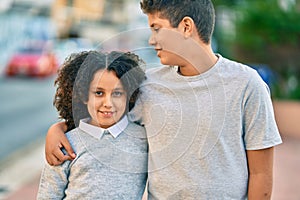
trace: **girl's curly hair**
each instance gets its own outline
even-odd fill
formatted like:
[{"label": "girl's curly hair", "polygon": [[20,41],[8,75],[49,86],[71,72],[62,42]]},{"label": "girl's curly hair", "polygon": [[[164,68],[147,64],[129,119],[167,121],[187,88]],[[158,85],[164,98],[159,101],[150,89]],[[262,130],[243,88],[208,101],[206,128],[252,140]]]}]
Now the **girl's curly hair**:
[{"label": "girl's curly hair", "polygon": [[56,92],[54,98],[53,104],[56,108],[59,114],[59,119],[64,119],[68,130],[75,128],[72,109],[73,86],[78,73],[79,69],[84,61],[88,55],[88,52],[83,52],[76,54],[72,54],[68,57],[65,60],[58,72],[58,75],[54,82],[54,84],[57,88],[56,87]]},{"label": "girl's curly hair", "polygon": [[59,71],[58,76],[54,82],[57,87],[53,104],[59,112],[59,118],[65,120],[67,126],[67,130],[70,130],[78,126],[79,120],[90,116],[88,112],[87,107],[84,103],[88,101],[88,95],[90,84],[94,78],[94,74],[99,70],[103,70],[114,71],[121,82],[127,94],[127,110],[131,110],[136,100],[139,91],[138,89],[140,85],[146,77],[144,71],[140,66],[146,64],[134,53],[113,51],[107,54],[97,51],[83,51],[83,52],[72,54],[66,59]]}]

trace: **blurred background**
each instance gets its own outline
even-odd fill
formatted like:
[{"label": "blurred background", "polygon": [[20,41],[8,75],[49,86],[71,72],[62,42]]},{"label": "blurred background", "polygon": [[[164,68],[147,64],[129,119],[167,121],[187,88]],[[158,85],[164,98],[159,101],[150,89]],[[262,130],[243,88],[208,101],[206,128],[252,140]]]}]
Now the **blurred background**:
[{"label": "blurred background", "polygon": [[[55,89],[53,83],[56,75],[56,71],[67,56],[71,53],[84,50],[97,49],[110,50],[117,49],[133,51],[142,57],[151,68],[159,65],[159,61],[147,43],[150,32],[147,23],[147,19],[139,9],[139,0],[46,0],[39,1],[28,0],[0,0],[0,150],[0,199],[35,199],[40,170],[44,163],[44,138],[49,126],[58,120],[56,111],[52,104]],[[217,17],[215,30],[212,44],[215,52],[221,54],[225,57],[245,63],[256,69],[270,88],[277,122],[284,141],[275,151],[275,179],[273,199],[300,199],[300,82],[300,0],[212,0],[215,5]]]}]

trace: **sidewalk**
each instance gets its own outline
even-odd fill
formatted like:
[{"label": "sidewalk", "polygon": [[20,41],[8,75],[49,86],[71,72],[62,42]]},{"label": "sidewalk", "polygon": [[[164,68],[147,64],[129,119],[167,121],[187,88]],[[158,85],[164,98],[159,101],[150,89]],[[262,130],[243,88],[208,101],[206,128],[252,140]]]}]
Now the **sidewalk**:
[{"label": "sidewalk", "polygon": [[300,200],[300,139],[299,135],[296,137],[283,137],[283,144],[279,145],[275,150],[274,165],[274,185],[273,196],[272,200]]},{"label": "sidewalk", "polygon": [[[0,200],[35,200],[38,187],[40,173],[44,163],[44,143],[41,142],[29,151],[23,153],[23,157],[18,159],[18,161],[12,162],[4,169],[0,171]],[[272,200],[299,200],[300,198],[300,137],[283,137],[284,143],[280,145],[275,149],[274,166],[274,177],[273,196]]]},{"label": "sidewalk", "polygon": [[44,165],[44,141],[39,140],[32,143],[28,146],[12,155],[6,160],[0,163],[0,200],[32,200],[36,198],[36,196],[41,170]]}]

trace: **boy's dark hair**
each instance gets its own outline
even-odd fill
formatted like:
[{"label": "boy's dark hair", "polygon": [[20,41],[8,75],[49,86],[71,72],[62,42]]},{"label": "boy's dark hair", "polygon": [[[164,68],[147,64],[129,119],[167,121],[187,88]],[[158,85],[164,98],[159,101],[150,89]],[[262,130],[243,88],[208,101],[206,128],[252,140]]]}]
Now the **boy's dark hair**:
[{"label": "boy's dark hair", "polygon": [[[79,120],[90,116],[88,111],[87,106],[84,102],[88,101],[89,91],[91,81],[94,79],[94,74],[99,70],[103,70],[114,71],[121,82],[127,94],[127,102],[128,110],[132,109],[136,100],[139,91],[138,89],[143,80],[145,80],[145,71],[139,66],[144,63],[138,56],[132,53],[119,52],[115,51],[107,54],[96,51],[89,51],[87,52],[82,52],[71,56],[65,63],[60,71],[56,83],[63,83],[69,86],[68,88],[60,87],[58,84],[57,94],[59,90],[60,98],[55,98],[55,105],[59,112],[61,118],[65,119],[69,130],[74,128],[79,125]],[[68,81],[60,79],[60,77],[68,75],[71,70],[72,72]],[[66,97],[70,99],[64,99],[63,97]],[[69,93],[71,92],[71,99]]]},{"label": "boy's dark hair", "polygon": [[208,44],[210,41],[213,33],[215,22],[215,11],[211,0],[141,0],[140,5],[143,12],[147,14],[153,14],[158,13],[161,18],[168,19],[172,27],[178,27],[179,23],[181,22],[183,18],[187,16],[193,19],[197,29],[198,34],[204,43]]}]

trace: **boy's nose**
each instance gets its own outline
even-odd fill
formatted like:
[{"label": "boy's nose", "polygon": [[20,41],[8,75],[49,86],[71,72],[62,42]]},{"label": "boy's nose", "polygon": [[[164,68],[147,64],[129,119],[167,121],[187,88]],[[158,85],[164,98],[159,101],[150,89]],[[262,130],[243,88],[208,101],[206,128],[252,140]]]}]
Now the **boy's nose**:
[{"label": "boy's nose", "polygon": [[155,45],[156,43],[155,36],[152,34],[151,34],[148,41],[149,45]]}]

